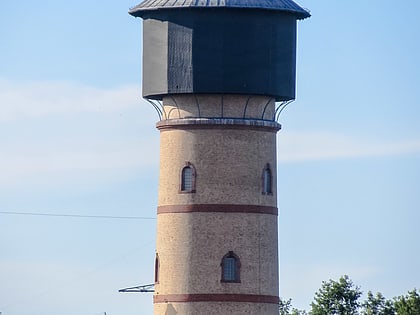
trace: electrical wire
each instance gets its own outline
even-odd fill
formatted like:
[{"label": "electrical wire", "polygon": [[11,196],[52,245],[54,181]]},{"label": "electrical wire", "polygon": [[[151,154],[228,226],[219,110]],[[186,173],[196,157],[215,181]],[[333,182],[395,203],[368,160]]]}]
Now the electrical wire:
[{"label": "electrical wire", "polygon": [[101,219],[121,219],[142,220],[154,220],[157,218],[153,217],[149,217],[131,216],[121,216],[99,215],[92,215],[70,214],[60,214],[48,213],[28,212],[24,212],[4,211],[0,211],[0,214],[9,215],[17,215],[38,216],[60,217],[82,218]]}]

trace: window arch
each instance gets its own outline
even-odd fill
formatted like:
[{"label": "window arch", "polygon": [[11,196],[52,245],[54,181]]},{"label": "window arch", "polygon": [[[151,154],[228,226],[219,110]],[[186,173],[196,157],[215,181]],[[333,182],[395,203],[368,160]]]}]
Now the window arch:
[{"label": "window arch", "polygon": [[182,169],[181,173],[181,177],[180,192],[187,193],[194,193],[195,191],[195,184],[196,172],[194,166],[189,162],[187,162],[185,166]]},{"label": "window arch", "polygon": [[273,180],[272,172],[269,164],[267,163],[265,167],[264,167],[262,179],[262,193],[265,195],[271,195],[273,192],[272,188]]},{"label": "window arch", "polygon": [[221,266],[221,270],[222,274],[221,278],[221,282],[240,282],[240,262],[239,258],[233,251],[229,251],[222,259]]}]

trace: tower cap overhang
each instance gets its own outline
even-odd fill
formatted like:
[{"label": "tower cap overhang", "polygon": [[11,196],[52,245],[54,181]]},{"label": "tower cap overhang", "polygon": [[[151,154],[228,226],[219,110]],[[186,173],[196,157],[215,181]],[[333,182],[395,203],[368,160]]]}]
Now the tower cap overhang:
[{"label": "tower cap overhang", "polygon": [[148,13],[148,12],[155,11],[179,9],[206,9],[212,8],[243,9],[264,10],[277,11],[291,14],[297,18],[295,19],[304,19],[311,16],[308,10],[301,7],[292,0],[146,0],[129,10],[129,14],[136,17],[142,17]]}]

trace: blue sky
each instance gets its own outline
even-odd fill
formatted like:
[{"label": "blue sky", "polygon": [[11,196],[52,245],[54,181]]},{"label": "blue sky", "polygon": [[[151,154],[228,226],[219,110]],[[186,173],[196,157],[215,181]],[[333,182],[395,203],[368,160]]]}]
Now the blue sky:
[{"label": "blue sky", "polygon": [[[131,314],[152,314],[152,298],[150,294],[116,292],[121,288],[150,283],[153,273],[159,151],[159,133],[154,127],[157,117],[152,107],[141,99],[141,20],[130,17],[126,12],[137,2],[125,1],[76,1],[3,1],[0,5],[0,251],[0,310],[4,315]],[[346,274],[365,291],[381,291],[388,299],[420,285],[419,205],[420,201],[420,111],[419,80],[420,22],[411,14],[420,10],[419,1],[354,1],[300,0],[299,4],[310,9],[313,17],[299,23],[298,47],[297,100],[284,111],[280,119],[284,129],[278,134],[278,160],[281,297],[293,299],[294,306],[307,309],[322,281]],[[18,215],[5,212],[115,216],[135,216],[143,219],[109,219]]]}]

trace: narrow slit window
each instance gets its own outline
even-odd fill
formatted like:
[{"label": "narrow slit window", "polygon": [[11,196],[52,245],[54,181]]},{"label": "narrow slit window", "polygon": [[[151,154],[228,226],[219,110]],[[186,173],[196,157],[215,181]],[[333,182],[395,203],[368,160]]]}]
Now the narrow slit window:
[{"label": "narrow slit window", "polygon": [[228,251],[230,252],[224,256],[221,263],[222,273],[222,277],[221,281],[224,282],[240,282],[240,264],[238,256],[236,256],[232,251]]},{"label": "narrow slit window", "polygon": [[159,269],[160,265],[159,258],[158,254],[156,252],[155,263],[155,283],[159,283]]},{"label": "narrow slit window", "polygon": [[272,194],[272,183],[273,179],[272,178],[272,173],[269,164],[267,164],[263,171],[263,194]]},{"label": "narrow slit window", "polygon": [[194,166],[190,163],[186,163],[188,164],[184,167],[183,168],[181,174],[181,187],[180,191],[183,192],[191,193],[195,192],[195,175],[196,177]]}]

